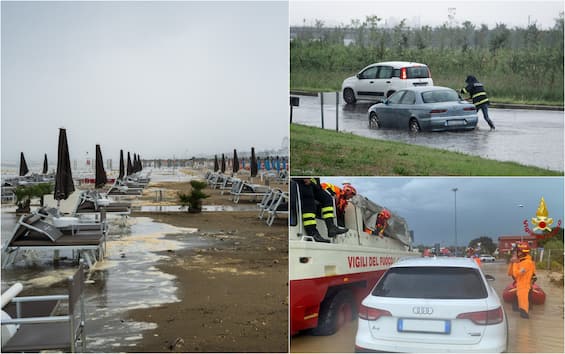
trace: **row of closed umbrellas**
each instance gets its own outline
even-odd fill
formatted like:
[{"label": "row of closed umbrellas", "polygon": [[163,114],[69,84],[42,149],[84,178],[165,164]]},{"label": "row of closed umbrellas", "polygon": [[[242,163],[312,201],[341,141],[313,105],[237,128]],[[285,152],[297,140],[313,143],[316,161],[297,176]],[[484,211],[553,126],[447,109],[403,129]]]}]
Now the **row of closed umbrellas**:
[{"label": "row of closed umbrellas", "polygon": [[[57,200],[67,199],[70,194],[75,190],[72,175],[68,145],[66,134],[66,129],[60,127],[59,134],[57,160],[57,166],[55,176],[54,198]],[[141,155],[133,153],[133,160],[129,151],[127,154],[127,165],[125,164],[123,150],[120,150],[120,163],[118,180],[135,173],[139,172],[143,169],[140,156]],[[95,188],[102,188],[107,182],[107,177],[103,162],[101,149],[99,144],[96,144],[95,175]],[[20,161],[19,176],[25,176],[29,171],[23,152],[20,153]],[[47,174],[48,167],[47,154],[45,154],[44,159],[42,174]]]},{"label": "row of closed umbrellas", "polygon": [[[275,158],[267,157],[263,159],[263,165],[264,169],[269,170],[272,168],[278,171],[282,170],[286,170],[287,161],[285,157],[276,156]],[[256,157],[255,150],[252,146],[251,150],[250,167],[251,177],[255,177],[258,172],[259,166],[261,166],[260,159]],[[225,173],[226,169],[226,158],[225,154],[221,154],[221,163],[218,159],[218,155],[215,155],[214,160],[214,172],[218,172]],[[238,157],[236,148],[234,149],[232,161],[232,172],[237,173],[240,169],[240,160]],[[242,164],[242,168],[245,169],[245,159],[241,159]]]}]

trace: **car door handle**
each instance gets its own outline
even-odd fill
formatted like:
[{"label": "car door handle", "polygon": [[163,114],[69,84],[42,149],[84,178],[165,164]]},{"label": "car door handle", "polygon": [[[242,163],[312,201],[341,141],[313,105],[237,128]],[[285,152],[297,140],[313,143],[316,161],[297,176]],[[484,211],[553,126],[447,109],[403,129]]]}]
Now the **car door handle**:
[{"label": "car door handle", "polygon": [[391,81],[386,81],[386,83],[391,83]]},{"label": "car door handle", "polygon": [[375,82],[373,81],[368,82],[371,83],[371,84]]}]

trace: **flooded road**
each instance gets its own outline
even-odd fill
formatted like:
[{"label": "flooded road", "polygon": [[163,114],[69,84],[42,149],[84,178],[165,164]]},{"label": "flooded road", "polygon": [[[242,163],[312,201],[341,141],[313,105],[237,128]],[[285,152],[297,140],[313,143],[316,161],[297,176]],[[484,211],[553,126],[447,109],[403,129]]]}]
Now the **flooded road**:
[{"label": "flooded road", "polygon": [[[521,353],[543,352],[564,353],[564,298],[563,287],[550,283],[545,272],[538,270],[538,283],[546,293],[546,303],[542,305],[536,305],[530,311],[530,320],[521,319],[518,313],[512,311],[511,303],[503,303],[508,318],[509,328],[509,345],[508,352]],[[353,352],[357,325],[357,321],[353,321],[332,336],[318,337],[305,334],[300,334],[291,338],[291,352]],[[502,300],[502,290],[510,283],[510,278],[506,275],[507,265],[503,262],[483,263],[483,270],[485,274],[489,274],[496,277],[493,286]]]},{"label": "flooded road", "polygon": [[[363,102],[352,105],[346,105],[340,104],[338,110],[338,120],[339,130],[366,137],[403,142],[405,143],[455,151],[501,161],[513,161],[521,164],[534,166],[559,171],[564,171],[564,144],[563,129],[564,125],[563,112],[559,111],[544,111],[500,109],[489,109],[489,114],[496,126],[496,131],[491,132],[480,112],[478,129],[468,132],[443,132],[410,134],[406,131],[383,129],[369,129],[367,112],[371,104]],[[306,125],[321,127],[321,111],[319,97],[300,96],[300,106],[293,108],[293,122]],[[324,128],[336,130],[336,116],[335,97],[332,104],[328,98],[332,94],[326,94],[324,98]]]},{"label": "flooded road", "polygon": [[[155,307],[164,304],[178,302],[176,280],[174,276],[159,271],[155,266],[158,261],[174,257],[175,251],[182,248],[206,245],[208,241],[195,235],[196,229],[174,227],[169,225],[155,222],[148,218],[139,217],[129,218],[126,224],[120,217],[109,219],[110,227],[107,245],[107,257],[88,272],[85,293],[87,350],[91,352],[114,352],[117,348],[137,352],[136,345],[142,339],[143,331],[157,327],[155,323],[126,320],[126,313],[131,310]],[[7,268],[2,270],[1,286],[3,291],[16,282],[21,282],[26,295],[66,294],[65,279],[76,271],[76,265],[69,261],[63,261],[54,266],[50,253],[37,252]],[[15,214],[2,208],[2,241],[4,242],[11,234],[16,221]],[[175,241],[164,237],[171,234],[176,234]]]}]

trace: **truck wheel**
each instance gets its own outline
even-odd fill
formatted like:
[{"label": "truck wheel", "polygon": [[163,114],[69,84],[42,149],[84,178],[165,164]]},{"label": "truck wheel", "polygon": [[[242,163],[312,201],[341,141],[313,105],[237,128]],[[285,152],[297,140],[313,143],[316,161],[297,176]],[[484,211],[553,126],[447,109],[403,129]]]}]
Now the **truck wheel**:
[{"label": "truck wheel", "polygon": [[322,336],[331,335],[335,333],[343,326],[355,318],[356,312],[353,295],[349,290],[342,290],[333,296],[324,300],[320,307],[320,313],[317,327],[312,332],[313,335]]}]

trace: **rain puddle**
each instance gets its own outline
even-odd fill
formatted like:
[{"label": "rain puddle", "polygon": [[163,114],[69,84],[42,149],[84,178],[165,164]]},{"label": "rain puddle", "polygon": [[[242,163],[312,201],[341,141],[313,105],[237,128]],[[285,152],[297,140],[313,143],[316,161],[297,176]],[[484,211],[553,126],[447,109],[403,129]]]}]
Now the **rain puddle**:
[{"label": "rain puddle", "polygon": [[[229,212],[252,211],[258,211],[256,204],[251,205],[235,205],[231,206],[221,205],[206,205],[202,206],[202,211],[209,212],[214,212],[225,211]],[[187,208],[179,205],[160,205],[156,206],[152,205],[143,205],[138,209],[134,207],[134,211],[145,212],[187,212]]]},{"label": "rain puddle", "polygon": [[[206,245],[206,240],[193,234],[198,230],[191,228],[179,228],[166,224],[158,223],[149,218],[137,217],[128,219],[126,225],[121,218],[113,218],[109,220],[110,228],[107,245],[107,257],[88,272],[85,292],[86,320],[86,332],[88,336],[87,350],[93,352],[113,352],[116,348],[132,347],[133,352],[138,341],[142,339],[143,331],[156,328],[156,323],[133,322],[125,318],[126,312],[133,309],[148,308],[179,301],[174,276],[159,271],[155,266],[157,261],[169,259],[175,255],[174,251],[182,248]],[[21,282],[26,292],[30,291],[35,295],[66,293],[64,279],[76,272],[76,265],[68,261],[63,261],[58,265],[54,265],[50,253],[36,253],[2,271],[2,291],[16,282]],[[11,235],[16,220],[14,214],[2,211],[2,242]],[[164,237],[175,234],[175,240]]]}]

